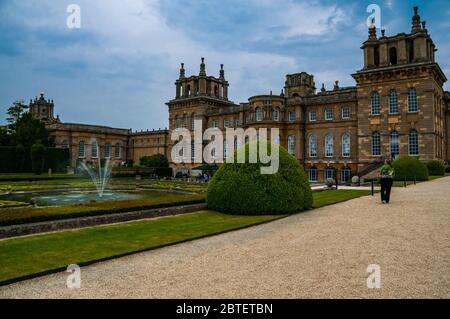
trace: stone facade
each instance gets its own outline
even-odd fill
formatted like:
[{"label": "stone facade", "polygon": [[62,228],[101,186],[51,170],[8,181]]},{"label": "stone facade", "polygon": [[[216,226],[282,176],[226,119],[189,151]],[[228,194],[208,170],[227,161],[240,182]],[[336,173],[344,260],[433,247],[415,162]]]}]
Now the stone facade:
[{"label": "stone facade", "polygon": [[[79,160],[95,161],[109,155],[117,165],[132,159],[136,165],[142,156],[161,153],[168,157],[175,172],[180,171],[190,172],[193,167],[200,164],[174,164],[170,156],[175,143],[171,141],[169,133],[178,128],[187,128],[193,132],[195,127],[194,120],[202,120],[201,132],[214,126],[224,131],[228,128],[278,128],[280,132],[279,143],[284,147],[304,165],[312,181],[332,177],[347,180],[376,162],[403,154],[415,156],[424,161],[433,159],[450,160],[450,93],[443,90],[443,86],[447,79],[435,59],[436,47],[418,13],[418,8],[414,8],[411,32],[387,37],[383,29],[379,38],[375,28],[369,29],[369,38],[363,43],[364,67],[352,75],[356,82],[356,86],[340,88],[338,80],[332,89],[328,90],[323,86],[317,91],[313,75],[304,72],[287,75],[284,87],[280,94],[269,94],[250,97],[247,102],[237,104],[229,100],[229,84],[225,77],[224,66],[220,66],[218,77],[207,75],[205,62],[202,58],[198,75],[186,76],[185,65],[181,64],[179,76],[175,83],[175,98],[167,103],[169,112],[169,130],[162,130],[142,132],[98,126],[64,123],[53,116],[54,101],[46,101],[43,96],[30,102],[30,108],[35,116],[47,123],[56,139],[57,146],[70,148],[73,166]],[[79,151],[84,143],[85,152]],[[193,145],[193,149],[200,149],[199,145]],[[205,140],[201,147],[207,145]]]}]

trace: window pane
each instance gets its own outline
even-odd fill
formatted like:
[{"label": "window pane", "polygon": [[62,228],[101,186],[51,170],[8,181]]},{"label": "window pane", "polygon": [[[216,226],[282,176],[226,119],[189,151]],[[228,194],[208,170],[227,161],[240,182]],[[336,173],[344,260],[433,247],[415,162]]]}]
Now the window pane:
[{"label": "window pane", "polygon": [[371,103],[372,107],[372,115],[380,115],[380,98],[379,93],[375,92],[372,95]]},{"label": "window pane", "polygon": [[380,134],[376,132],[377,133],[373,133],[372,138],[372,154],[373,156],[377,156],[381,155],[380,138]]},{"label": "window pane", "polygon": [[412,130],[409,134],[409,155],[414,156],[420,155],[419,154],[419,148],[418,137],[418,133],[416,130]]},{"label": "window pane", "polygon": [[333,137],[331,134],[327,134],[325,137],[325,156],[328,157],[333,157]]}]

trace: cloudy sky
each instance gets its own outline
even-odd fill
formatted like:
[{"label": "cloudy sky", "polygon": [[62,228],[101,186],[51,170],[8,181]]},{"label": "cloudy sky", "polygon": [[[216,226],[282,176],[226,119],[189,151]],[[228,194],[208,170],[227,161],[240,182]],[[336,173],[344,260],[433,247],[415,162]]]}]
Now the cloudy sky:
[{"label": "cloudy sky", "polygon": [[[382,0],[378,1],[280,0],[11,0],[0,0],[0,112],[4,114],[8,106],[15,100],[29,100],[44,90],[47,97],[55,100],[55,111],[63,121],[105,125],[139,130],[167,127],[168,117],[166,102],[175,96],[174,82],[178,76],[180,63],[185,62],[187,75],[198,74],[201,56],[206,58],[207,74],[218,76],[220,63],[225,63],[226,76],[230,83],[230,98],[237,103],[245,101],[252,95],[282,91],[285,74],[305,71],[315,75],[317,86],[324,82],[329,89],[337,79],[343,86],[355,84],[350,74],[362,67],[361,43],[367,39],[366,20],[369,14],[365,11],[370,3],[377,3],[381,8],[381,23],[387,35],[409,32],[413,5],[419,5],[422,18],[428,22],[428,28],[438,48],[437,59],[450,79],[450,8],[447,0]],[[67,7],[74,3],[81,7],[81,29],[67,28]],[[0,123],[5,123],[3,115]]]}]

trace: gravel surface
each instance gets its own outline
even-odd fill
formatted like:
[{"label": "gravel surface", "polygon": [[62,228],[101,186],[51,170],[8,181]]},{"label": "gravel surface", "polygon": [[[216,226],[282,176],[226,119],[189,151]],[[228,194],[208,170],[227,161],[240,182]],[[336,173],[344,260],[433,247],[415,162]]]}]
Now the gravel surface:
[{"label": "gravel surface", "polygon": [[[406,188],[394,188],[390,205],[382,205],[377,197],[365,197],[300,214],[267,224],[149,252],[142,253],[86,267],[81,270],[82,282],[81,289],[70,290],[66,286],[67,273],[56,274],[0,288],[0,297],[15,298],[247,298],[450,298],[450,178],[444,178]],[[371,264],[378,264],[381,268],[381,289],[368,289],[366,282],[368,276],[367,267]]]}]

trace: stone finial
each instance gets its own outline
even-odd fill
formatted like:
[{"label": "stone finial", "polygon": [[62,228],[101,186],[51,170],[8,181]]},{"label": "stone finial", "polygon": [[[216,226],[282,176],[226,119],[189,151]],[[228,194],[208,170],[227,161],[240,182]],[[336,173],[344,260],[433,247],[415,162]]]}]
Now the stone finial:
[{"label": "stone finial", "polygon": [[180,74],[180,78],[184,78],[185,76],[185,74],[184,63],[181,63]]},{"label": "stone finial", "polygon": [[377,40],[376,29],[376,27],[374,26],[372,27],[370,27],[368,32],[369,34],[369,35],[368,39],[371,40]]},{"label": "stone finial", "polygon": [[323,83],[322,82],[321,92],[326,92],[325,84]]},{"label": "stone finial", "polygon": [[422,29],[425,30],[426,30],[426,21],[422,21]]},{"label": "stone finial", "polygon": [[206,76],[206,69],[205,62],[204,64],[205,59],[203,56],[201,59],[200,72],[200,74],[198,75],[202,76]]},{"label": "stone finial", "polygon": [[334,90],[339,90],[339,81],[337,80],[335,81]]},{"label": "stone finial", "polygon": [[381,31],[382,37],[385,37],[385,31],[387,30],[383,29]]},{"label": "stone finial", "polygon": [[224,80],[225,78],[224,64],[221,64],[220,67],[221,67],[220,72],[220,79]]},{"label": "stone finial", "polygon": [[418,13],[418,9],[419,9],[416,5],[413,9],[414,11],[414,15],[412,19],[412,33],[413,33],[417,32],[421,30],[421,19]]},{"label": "stone finial", "polygon": [[284,97],[284,91],[282,88],[281,91],[280,96],[283,97]]}]

